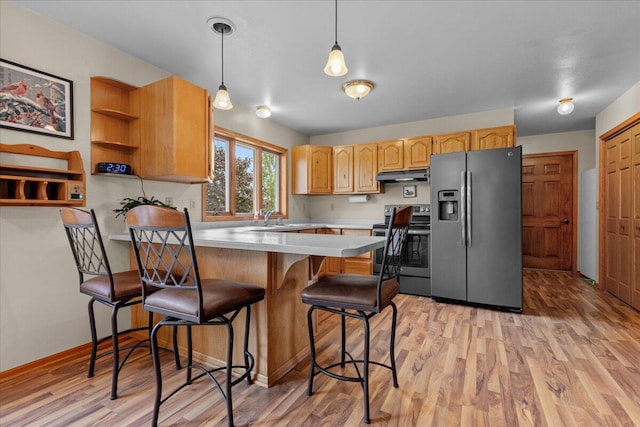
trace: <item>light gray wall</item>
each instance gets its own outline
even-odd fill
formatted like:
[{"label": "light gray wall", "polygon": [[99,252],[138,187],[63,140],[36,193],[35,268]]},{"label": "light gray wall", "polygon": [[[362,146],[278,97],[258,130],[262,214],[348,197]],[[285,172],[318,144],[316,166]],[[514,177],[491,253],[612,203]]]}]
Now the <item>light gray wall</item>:
[{"label": "light gray wall", "polygon": [[[78,279],[71,253],[59,217],[58,208],[40,207],[0,207],[0,372],[88,342],[90,338],[86,305],[89,298],[78,293]],[[75,140],[69,140],[0,128],[0,141],[7,144],[34,144],[55,151],[80,150],[87,178],[87,207],[95,209],[104,234],[125,231],[124,221],[115,218],[112,209],[117,208],[122,198],[142,196],[139,180],[90,175],[90,76],[108,76],[139,87],[166,77],[170,73],[9,2],[0,1],[0,56],[4,59],[59,76],[73,81]],[[308,137],[293,131],[271,120],[258,119],[252,111],[237,107],[229,112],[216,114],[216,124],[285,147],[307,143]],[[191,210],[194,221],[200,219],[201,186],[144,181],[145,194],[162,199],[170,195],[179,208],[188,207],[192,199],[198,208]],[[128,245],[106,241],[113,270],[120,271],[128,269]],[[98,306],[97,311],[100,335],[109,335],[108,311]],[[292,216],[304,216],[306,196],[291,197]],[[129,324],[129,313],[124,311],[119,319],[123,327]]]}]

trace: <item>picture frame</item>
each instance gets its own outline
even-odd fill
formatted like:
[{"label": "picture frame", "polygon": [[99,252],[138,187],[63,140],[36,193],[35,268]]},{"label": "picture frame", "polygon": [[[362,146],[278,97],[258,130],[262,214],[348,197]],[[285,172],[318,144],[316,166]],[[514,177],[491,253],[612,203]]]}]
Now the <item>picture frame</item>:
[{"label": "picture frame", "polygon": [[416,185],[406,185],[404,186],[403,187],[403,197],[406,198],[413,198],[417,197]]},{"label": "picture frame", "polygon": [[42,134],[74,140],[73,123],[73,82],[69,80],[0,58],[0,127],[15,130]]}]

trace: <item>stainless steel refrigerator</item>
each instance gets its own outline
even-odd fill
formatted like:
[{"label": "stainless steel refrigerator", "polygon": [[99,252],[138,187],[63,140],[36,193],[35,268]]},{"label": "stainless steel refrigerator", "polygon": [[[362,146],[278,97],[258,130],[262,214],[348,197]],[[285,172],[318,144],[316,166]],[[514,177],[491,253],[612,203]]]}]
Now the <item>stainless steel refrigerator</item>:
[{"label": "stainless steel refrigerator", "polygon": [[498,308],[521,312],[523,307],[522,280],[522,147],[451,153],[431,156],[431,234],[432,240],[431,261],[431,296],[436,299],[455,300],[488,305]]}]

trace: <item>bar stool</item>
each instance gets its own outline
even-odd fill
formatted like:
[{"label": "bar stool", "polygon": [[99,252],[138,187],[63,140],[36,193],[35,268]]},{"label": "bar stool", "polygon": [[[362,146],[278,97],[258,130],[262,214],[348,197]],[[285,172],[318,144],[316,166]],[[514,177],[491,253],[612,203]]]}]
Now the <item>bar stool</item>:
[{"label": "bar stool", "polygon": [[[71,248],[79,275],[80,292],[90,296],[88,307],[91,335],[91,353],[88,377],[94,377],[95,364],[96,360],[112,353],[113,364],[112,375],[111,401],[117,398],[118,375],[129,357],[135,349],[149,342],[148,338],[139,341],[134,344],[120,348],[119,343],[119,337],[123,335],[138,331],[146,331],[150,334],[153,323],[152,315],[149,311],[148,326],[128,329],[118,332],[117,316],[120,309],[142,303],[142,287],[137,269],[118,273],[112,273],[94,210],[88,211],[76,208],[61,208],[60,214]],[[97,338],[94,304],[96,301],[111,309],[111,335],[100,339]],[[107,340],[111,340],[113,350],[104,352],[98,355],[98,346]],[[179,355],[177,349],[177,339],[174,331],[173,341],[176,366],[180,370]],[[120,362],[120,351],[128,350],[122,362]],[[84,275],[95,276],[89,279]]]},{"label": "bar stool", "polygon": [[[351,275],[343,274],[324,278],[304,289],[301,293],[303,303],[312,305],[307,312],[311,359],[311,363],[307,395],[311,396],[313,392],[313,380],[315,375],[322,373],[339,380],[360,383],[363,389],[364,405],[364,422],[370,424],[369,405],[369,365],[374,364],[391,370],[394,388],[398,387],[395,359],[395,336],[397,316],[397,308],[393,301],[399,290],[399,279],[402,255],[407,239],[408,229],[412,216],[412,206],[405,206],[392,212],[386,234],[386,240],[383,251],[383,259],[379,275]],[[323,367],[317,362],[312,317],[316,309],[341,316],[341,348],[340,361]],[[370,335],[369,320],[389,306],[392,308],[392,320],[390,340],[390,364],[369,360],[369,339]],[[346,351],[346,317],[362,319],[364,328],[364,350],[362,359],[354,359],[350,353]],[[344,368],[348,364],[355,368],[355,377],[336,372],[336,367]]]},{"label": "bar stool", "polygon": [[[143,309],[166,316],[152,329],[151,344],[155,370],[156,388],[152,425],[157,426],[160,406],[184,387],[204,376],[208,376],[214,383],[226,402],[228,425],[233,427],[232,387],[245,379],[252,384],[251,371],[254,366],[254,356],[248,351],[251,305],[264,299],[265,290],[257,286],[223,279],[201,279],[199,271],[188,212],[183,213],[169,208],[145,205],[136,207],[127,213],[126,219],[130,232],[141,280],[146,285],[143,289]],[[187,372],[185,381],[162,399],[162,376],[158,350],[158,332],[164,325],[187,326]],[[225,326],[227,330],[227,358],[225,367],[212,368],[193,365],[191,327],[200,325],[215,326]],[[244,344],[244,365],[233,365],[233,343],[234,337],[233,322],[244,308],[245,313]],[[225,370],[225,389],[212,373]],[[234,368],[244,371],[241,376],[232,381],[231,374]],[[193,368],[202,372],[192,378]],[[156,289],[151,294],[147,289]]]}]

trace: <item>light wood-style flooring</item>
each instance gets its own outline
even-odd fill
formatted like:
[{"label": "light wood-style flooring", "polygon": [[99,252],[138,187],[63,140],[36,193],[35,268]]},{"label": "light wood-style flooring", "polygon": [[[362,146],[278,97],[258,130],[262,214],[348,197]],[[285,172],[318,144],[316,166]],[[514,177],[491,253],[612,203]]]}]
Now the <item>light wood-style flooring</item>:
[{"label": "light wood-style flooring", "polygon": [[[596,289],[580,278],[557,272],[526,270],[525,275],[525,311],[521,314],[494,311],[475,307],[437,303],[430,299],[401,295],[396,300],[399,310],[397,349],[400,389],[392,388],[389,370],[373,367],[371,379],[371,410],[372,426],[640,426],[640,314],[604,291]],[[88,354],[80,354],[13,378],[6,378],[0,385],[0,426],[149,426],[154,390],[152,364],[148,351],[138,351],[121,373],[118,400],[109,400],[111,374],[108,359],[99,360],[96,377],[87,379]],[[339,382],[322,375],[316,377],[314,396],[306,396],[308,361],[300,364],[275,386],[268,389],[243,383],[234,388],[235,425],[278,426],[362,426],[362,393],[359,385]],[[175,396],[160,409],[160,425],[205,426],[226,425],[224,403],[209,381],[201,380]],[[384,360],[387,356],[390,317],[386,314],[372,321],[372,356]],[[321,358],[337,352],[339,329],[337,322],[323,319],[319,342]],[[171,352],[162,353],[167,390],[182,380],[185,371],[174,371]],[[358,354],[360,333],[352,333],[349,342]]]}]

